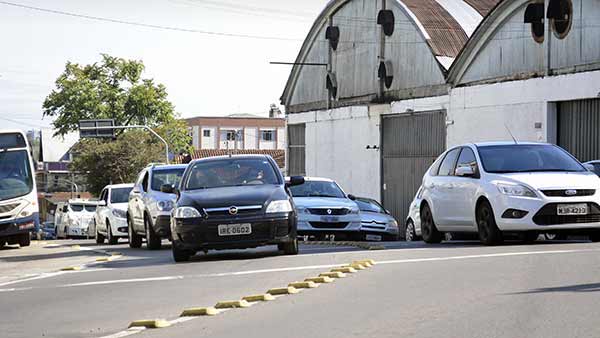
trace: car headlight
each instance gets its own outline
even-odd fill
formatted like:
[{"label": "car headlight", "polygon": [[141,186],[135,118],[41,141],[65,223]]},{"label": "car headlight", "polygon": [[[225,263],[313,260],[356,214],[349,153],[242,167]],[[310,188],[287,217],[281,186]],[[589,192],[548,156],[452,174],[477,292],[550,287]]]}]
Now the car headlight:
[{"label": "car headlight", "polygon": [[530,197],[537,197],[537,195],[534,191],[529,188],[522,185],[513,184],[496,183],[498,190],[503,194],[511,196]]},{"label": "car headlight", "polygon": [[200,212],[196,209],[192,207],[180,207],[175,209],[174,216],[176,218],[200,218],[201,216]]},{"label": "car headlight", "polygon": [[118,209],[113,209],[112,212],[113,215],[118,218],[126,218],[126,211]]},{"label": "car headlight", "polygon": [[350,210],[350,214],[359,214],[359,209],[357,208],[351,208]]},{"label": "car headlight", "polygon": [[398,227],[398,224],[396,220],[394,220],[390,222],[387,224],[391,227],[396,228]]},{"label": "car headlight", "polygon": [[163,211],[170,211],[173,209],[174,205],[172,201],[159,201],[158,200],[157,205],[158,210]]},{"label": "car headlight", "polygon": [[284,213],[291,212],[292,208],[291,203],[287,200],[278,200],[270,202],[266,210],[266,213]]}]

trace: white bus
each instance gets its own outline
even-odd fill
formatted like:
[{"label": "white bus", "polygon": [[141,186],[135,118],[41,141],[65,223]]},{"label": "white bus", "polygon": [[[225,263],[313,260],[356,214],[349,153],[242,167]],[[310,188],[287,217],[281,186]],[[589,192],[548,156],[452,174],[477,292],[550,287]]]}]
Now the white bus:
[{"label": "white bus", "polygon": [[34,231],[39,221],[39,210],[34,165],[31,154],[31,148],[24,133],[18,130],[0,130],[0,248],[6,244],[17,244],[27,247],[30,243],[30,232]]}]

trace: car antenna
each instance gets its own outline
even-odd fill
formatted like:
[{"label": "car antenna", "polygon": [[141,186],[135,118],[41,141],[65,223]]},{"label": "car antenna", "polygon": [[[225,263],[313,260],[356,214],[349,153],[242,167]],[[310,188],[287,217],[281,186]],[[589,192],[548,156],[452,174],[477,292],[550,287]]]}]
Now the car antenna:
[{"label": "car antenna", "polygon": [[519,144],[518,143],[516,139],[513,134],[505,122],[504,125],[514,142],[515,144]]}]

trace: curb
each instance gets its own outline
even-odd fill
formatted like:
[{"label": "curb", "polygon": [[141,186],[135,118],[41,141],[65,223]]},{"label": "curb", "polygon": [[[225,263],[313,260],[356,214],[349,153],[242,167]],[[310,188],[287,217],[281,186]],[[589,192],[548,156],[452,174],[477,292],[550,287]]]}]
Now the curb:
[{"label": "curb", "polygon": [[274,288],[267,291],[268,294],[273,295],[280,295],[291,294],[295,294],[299,293],[299,290],[294,287],[285,287],[283,288]]},{"label": "curb", "polygon": [[330,277],[309,277],[311,278],[306,278],[305,281],[309,282],[320,283],[318,284],[326,283],[330,283],[334,282],[335,279],[334,279]]},{"label": "curb", "polygon": [[218,314],[219,312],[216,308],[212,307],[205,307],[201,308],[194,308],[186,309],[181,313],[180,317],[184,317],[203,316],[214,316]]},{"label": "curb", "polygon": [[220,309],[241,308],[246,308],[252,306],[245,300],[239,300],[235,301],[228,301],[218,302],[215,306],[216,309]]},{"label": "curb", "polygon": [[316,288],[320,285],[310,281],[306,281],[302,282],[293,282],[288,284],[289,287],[293,287],[299,289],[312,288]]},{"label": "curb", "polygon": [[365,242],[343,241],[305,241],[300,243],[305,245],[338,246],[347,246],[354,247],[367,250],[384,250],[387,248],[380,244],[373,244],[370,242]]},{"label": "curb", "polygon": [[129,328],[136,327],[143,327],[151,329],[169,327],[171,324],[167,321],[163,319],[156,319],[152,320],[140,320],[134,321],[130,323]]},{"label": "curb", "polygon": [[247,302],[251,302],[270,301],[275,300],[275,297],[272,295],[268,293],[267,294],[255,295],[246,296],[241,299]]}]

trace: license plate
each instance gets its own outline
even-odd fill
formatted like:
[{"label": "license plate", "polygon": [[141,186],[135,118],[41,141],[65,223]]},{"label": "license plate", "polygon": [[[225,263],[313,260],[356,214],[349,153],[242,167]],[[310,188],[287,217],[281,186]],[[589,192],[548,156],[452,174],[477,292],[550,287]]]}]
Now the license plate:
[{"label": "license plate", "polygon": [[557,208],[557,215],[561,216],[562,215],[586,215],[589,213],[588,206],[587,204],[566,204],[562,205],[558,205]]},{"label": "license plate", "polygon": [[367,234],[365,237],[366,240],[369,241],[380,241],[382,240],[382,236],[380,235],[375,235]]},{"label": "license plate", "polygon": [[324,222],[332,223],[339,222],[339,217],[333,216],[323,216],[322,219],[323,223]]},{"label": "license plate", "polygon": [[232,236],[247,235],[252,233],[251,224],[249,223],[246,223],[242,224],[224,224],[218,225],[218,232],[219,236]]}]

